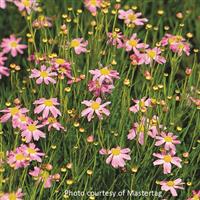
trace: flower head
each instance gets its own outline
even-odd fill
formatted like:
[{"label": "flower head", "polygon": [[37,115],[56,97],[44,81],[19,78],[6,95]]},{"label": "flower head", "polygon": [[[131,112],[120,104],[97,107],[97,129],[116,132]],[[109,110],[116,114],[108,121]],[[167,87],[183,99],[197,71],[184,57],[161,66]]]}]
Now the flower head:
[{"label": "flower head", "polygon": [[48,131],[49,131],[53,128],[59,131],[62,130],[64,130],[64,127],[58,122],[56,118],[52,117],[48,117],[43,123],[44,125],[48,125]]},{"label": "flower head", "polygon": [[94,15],[96,15],[97,11],[98,10],[96,9],[101,7],[101,2],[102,4],[103,0],[84,0],[85,7]]},{"label": "flower head", "polygon": [[149,108],[151,105],[151,99],[149,98],[144,97],[140,100],[134,100],[133,98],[133,103],[134,101],[135,105],[130,107],[129,110],[132,112],[136,113],[140,111],[145,112],[148,106]]},{"label": "flower head", "polygon": [[36,10],[36,9],[38,5],[37,1],[35,0],[18,0],[13,2],[15,3],[15,4],[18,8],[20,12],[25,10],[28,14],[30,14],[32,10]]},{"label": "flower head", "polygon": [[82,41],[85,39],[81,38],[75,38],[77,39],[73,39],[70,44],[70,47],[73,48],[74,48],[75,53],[79,55],[79,54],[84,53],[88,50],[86,48],[88,44],[88,41],[84,41],[86,42]]},{"label": "flower head", "polygon": [[20,187],[17,191],[3,194],[4,195],[0,196],[0,200],[23,200],[24,193],[22,193],[22,189]]},{"label": "flower head", "polygon": [[121,32],[117,32],[113,31],[115,32],[110,32],[106,35],[108,35],[108,39],[107,44],[110,44],[117,47],[117,48],[121,48],[125,46],[124,45],[123,41],[124,37],[122,33]]},{"label": "flower head", "polygon": [[199,200],[200,198],[200,190],[197,191],[193,190],[192,192],[192,196],[186,200]]}]

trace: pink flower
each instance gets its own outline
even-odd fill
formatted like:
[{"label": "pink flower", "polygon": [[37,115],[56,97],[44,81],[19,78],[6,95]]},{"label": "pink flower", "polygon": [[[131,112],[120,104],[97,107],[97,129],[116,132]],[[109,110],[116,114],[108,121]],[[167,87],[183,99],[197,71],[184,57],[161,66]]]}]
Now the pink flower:
[{"label": "pink flower", "polygon": [[144,54],[137,53],[136,55],[135,53],[131,55],[130,58],[132,62],[130,63],[133,65],[142,65],[144,62],[144,57],[145,59]]},{"label": "pink flower", "polygon": [[19,114],[15,116],[14,115],[12,122],[13,128],[18,128],[22,130],[25,128],[29,121],[30,123],[31,119],[27,116],[23,114]]},{"label": "pink flower", "polygon": [[160,64],[166,63],[166,59],[164,57],[160,56],[161,52],[161,49],[157,47],[156,47],[152,49],[148,48],[150,49],[146,49],[146,54],[144,56],[144,63],[146,64],[150,64],[154,61],[155,61]]},{"label": "pink flower", "polygon": [[0,7],[1,9],[5,9],[6,7],[6,0],[0,0]]},{"label": "pink flower", "polygon": [[49,172],[45,170],[42,170],[42,169],[38,167],[34,167],[34,170],[29,172],[30,175],[37,178],[37,180],[38,184],[41,180],[44,184],[44,188],[50,188],[52,185],[53,176],[49,174]]},{"label": "pink flower", "polygon": [[42,115],[45,120],[46,117],[47,119],[50,111],[51,113],[55,118],[59,115],[61,116],[61,112],[54,106],[60,105],[59,104],[57,100],[57,98],[52,98],[48,99],[42,98],[40,99],[35,101],[33,104],[38,105],[34,110],[34,113],[37,114],[41,113],[43,110],[43,115]]},{"label": "pink flower", "polygon": [[173,133],[168,133],[166,134],[165,132],[161,132],[161,135],[160,136],[156,136],[157,142],[156,140],[155,146],[159,146],[163,144],[165,144],[164,147],[166,150],[170,150],[170,149],[174,151],[176,151],[176,147],[175,146],[176,144],[180,144],[181,143],[180,140],[177,140],[177,136],[173,135]]},{"label": "pink flower", "polygon": [[29,160],[27,159],[27,155],[23,150],[21,147],[16,148],[14,151],[12,151],[8,152],[7,155],[7,162],[12,168],[16,169],[20,168],[24,168],[28,166],[29,164]]},{"label": "pink flower", "polygon": [[98,80],[95,81],[91,80],[93,81],[89,81],[88,85],[89,91],[93,93],[95,96],[99,96],[103,95],[107,93],[109,94],[113,91],[111,90],[115,88],[114,87],[112,84],[108,84],[104,83],[100,84]]},{"label": "pink flower", "polygon": [[57,120],[57,119],[52,117],[48,117],[48,119],[46,119],[43,123],[44,125],[48,125],[48,131],[52,130],[50,129],[53,128],[59,131],[62,130],[64,130],[64,128]]},{"label": "pink flower", "polygon": [[23,114],[28,112],[29,111],[25,108],[20,108],[20,106],[15,106],[17,107],[6,108],[8,109],[0,110],[0,112],[6,113],[4,115],[0,117],[0,122],[3,123],[7,122],[10,118],[14,119],[13,118],[18,116],[19,114]]},{"label": "pink flower", "polygon": [[42,162],[42,161],[41,157],[45,155],[45,154],[40,152],[40,149],[36,147],[37,146],[33,143],[29,143],[27,147],[27,145],[21,145],[21,147],[26,154],[30,159],[30,161],[33,161]]},{"label": "pink flower", "polygon": [[84,53],[88,50],[86,48],[88,44],[88,41],[83,42],[84,39],[82,38],[75,38],[77,39],[73,39],[70,44],[70,47],[73,48],[74,48],[75,53],[79,55],[79,54]]},{"label": "pink flower", "polygon": [[104,67],[104,68],[92,70],[89,70],[89,72],[93,75],[93,79],[91,80],[95,81],[98,80],[100,84],[102,84],[104,80],[105,81],[108,83],[113,83],[113,79],[119,79],[119,73],[115,70],[108,69],[108,67]]},{"label": "pink flower", "polygon": [[144,25],[145,22],[147,22],[149,21],[145,18],[138,18],[143,14],[141,13],[136,13],[132,10],[130,9],[126,11],[122,10],[119,10],[119,14],[118,18],[121,19],[123,19],[125,23],[125,24],[129,25],[127,24],[131,24],[139,26]]},{"label": "pink flower", "polygon": [[140,111],[141,110],[143,112],[145,112],[148,106],[149,108],[151,105],[151,99],[149,98],[146,99],[146,97],[144,97],[140,100],[134,100],[133,98],[133,103],[134,101],[135,105],[130,107],[129,110],[132,112],[136,113]]},{"label": "pink flower", "polygon": [[94,15],[96,15],[97,11],[98,10],[96,9],[101,7],[101,2],[102,4],[103,0],[84,0],[84,4],[87,9]]},{"label": "pink flower", "polygon": [[31,70],[31,76],[30,74],[29,78],[37,78],[36,83],[39,84],[43,83],[44,82],[47,86],[50,82],[51,83],[55,84],[56,83],[56,79],[55,81],[52,77],[57,76],[57,73],[56,72],[52,72],[52,71],[51,67],[48,67],[48,68],[44,65],[42,65],[40,69],[40,70],[35,69]]},{"label": "pink flower", "polygon": [[181,185],[185,184],[181,181],[183,180],[179,178],[173,181],[169,180],[171,181],[162,181],[160,182],[161,188],[161,190],[168,191],[170,191],[172,195],[172,196],[176,197],[174,196],[178,196],[177,195],[176,189],[184,189]]},{"label": "pink flower", "polygon": [[125,161],[127,160],[131,160],[131,158],[129,154],[130,154],[130,149],[128,148],[122,149],[119,147],[115,147],[117,148],[112,148],[111,150],[107,150],[103,149],[100,150],[100,154],[105,155],[109,155],[107,159],[106,158],[106,163],[109,164],[110,164],[115,168],[124,167],[125,165]]},{"label": "pink flower", "polygon": [[0,65],[0,79],[2,79],[2,76],[9,76],[9,68],[5,67]]},{"label": "pink flower", "polygon": [[117,32],[113,31],[115,32],[110,32],[106,35],[108,35],[108,39],[107,44],[113,44],[111,45],[118,47],[116,48],[120,48],[124,47],[123,41],[124,37],[122,33],[121,32]]},{"label": "pink flower", "polygon": [[20,12],[24,10],[29,14],[30,14],[32,10],[36,10],[36,9],[38,5],[37,1],[35,0],[18,0],[13,2],[15,3],[15,4],[18,8]]},{"label": "pink flower", "polygon": [[95,101],[91,100],[89,100],[91,101],[85,100],[81,103],[89,107],[87,108],[81,112],[81,116],[84,117],[82,116],[87,116],[88,121],[92,121],[90,120],[94,117],[93,114],[96,113],[96,115],[97,115],[99,119],[103,119],[102,113],[103,114],[104,114],[108,116],[110,115],[110,111],[108,109],[104,108],[112,102],[107,102],[101,105],[101,101],[102,101],[100,97],[98,97]]},{"label": "pink flower", "polygon": [[129,40],[127,40],[126,39],[125,46],[126,51],[130,51],[133,50],[136,54],[139,53],[139,49],[143,49],[148,48],[149,45],[148,45],[144,43],[139,43],[140,39],[137,38],[137,34],[135,33],[134,33]]},{"label": "pink flower", "polygon": [[21,134],[22,137],[25,137],[27,143],[29,143],[32,139],[36,141],[38,141],[40,137],[45,138],[45,133],[39,130],[39,128],[43,127],[43,125],[37,125],[38,123],[38,121],[34,121],[32,122],[28,122],[27,126],[24,129]]},{"label": "pink flower", "polygon": [[23,200],[24,193],[23,195],[22,190],[20,187],[16,192],[6,193],[1,196],[0,195],[0,200]]},{"label": "pink flower", "polygon": [[4,65],[6,60],[7,60],[7,57],[5,57],[3,52],[0,52],[0,66],[3,66]]},{"label": "pink flower", "polygon": [[160,158],[152,163],[155,165],[163,165],[163,170],[164,174],[166,174],[171,173],[171,169],[172,165],[170,164],[173,164],[180,168],[181,168],[181,163],[180,165],[181,159],[178,157],[174,157],[174,153],[173,152],[171,153],[162,153],[164,154],[157,153],[153,153],[153,156],[158,157],[156,158]]},{"label": "pink flower", "polygon": [[3,53],[6,53],[11,52],[11,55],[14,57],[16,57],[18,53],[23,54],[23,49],[26,49],[27,47],[27,45],[21,44],[18,43],[21,41],[21,38],[17,38],[13,35],[10,35],[10,38],[4,38],[2,41],[1,46],[3,50]]},{"label": "pink flower", "polygon": [[193,190],[192,192],[192,196],[186,200],[199,200],[200,198],[200,190],[197,191]]}]

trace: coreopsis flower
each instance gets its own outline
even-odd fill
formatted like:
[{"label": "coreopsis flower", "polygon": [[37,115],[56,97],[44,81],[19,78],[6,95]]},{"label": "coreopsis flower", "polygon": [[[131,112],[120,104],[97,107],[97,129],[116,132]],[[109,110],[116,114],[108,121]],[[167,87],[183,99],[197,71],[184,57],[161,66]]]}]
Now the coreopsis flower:
[{"label": "coreopsis flower", "polygon": [[144,59],[144,63],[146,64],[150,64],[154,61],[155,61],[160,64],[166,63],[166,59],[164,57],[160,56],[161,52],[161,49],[157,47],[156,47],[152,49],[149,49],[151,48],[145,50],[145,54],[140,54],[140,56]]},{"label": "coreopsis flower", "polygon": [[13,118],[17,117],[18,115],[27,113],[28,111],[28,109],[24,108],[20,108],[20,106],[15,106],[17,107],[13,107],[2,110],[0,110],[1,113],[4,113],[4,115],[0,117],[0,122],[3,123],[7,122],[11,117],[13,121]]},{"label": "coreopsis flower", "polygon": [[53,176],[49,174],[50,173],[46,170],[44,170],[38,167],[34,167],[34,170],[33,170],[28,173],[32,176],[37,178],[37,183],[42,182],[44,183],[44,188],[50,188],[52,185]]},{"label": "coreopsis flower", "polygon": [[0,52],[0,66],[4,66],[5,62],[7,60],[7,56],[6,58],[3,52]]},{"label": "coreopsis flower", "polygon": [[115,79],[119,79],[119,73],[115,70],[109,69],[108,67],[104,67],[104,68],[92,70],[89,70],[89,71],[93,76],[92,80],[94,81],[98,80],[101,85],[105,80],[108,83],[113,83],[114,78]]},{"label": "coreopsis flower", "polygon": [[183,37],[179,35],[165,34],[166,35],[162,38],[161,43],[162,46],[165,46],[169,45],[169,46],[172,51],[172,52],[177,53],[180,57],[184,51],[185,53],[185,54],[189,56],[190,54],[190,47],[189,43],[186,42],[185,38],[183,38]]},{"label": "coreopsis flower", "polygon": [[52,117],[48,117],[43,123],[43,124],[48,126],[48,131],[49,131],[53,128],[59,131],[62,130],[64,130],[64,127],[58,122],[56,118]]},{"label": "coreopsis flower", "polygon": [[42,162],[41,156],[42,158],[45,154],[41,152],[40,153],[40,149],[36,147],[37,146],[33,143],[29,143],[28,145],[22,145],[20,146],[23,151],[26,154],[30,161],[33,161]]},{"label": "coreopsis flower", "polygon": [[172,180],[168,181],[162,181],[160,182],[161,188],[161,190],[166,191],[170,191],[172,195],[172,196],[176,197],[177,195],[177,194],[176,190],[179,189],[185,189],[181,186],[185,183],[182,182],[182,179],[179,178],[173,181]]},{"label": "coreopsis flower", "polygon": [[103,0],[84,0],[84,4],[87,9],[94,15],[98,14],[97,13],[97,8],[101,8],[101,3],[102,5]]},{"label": "coreopsis flower", "polygon": [[103,115],[104,113],[107,117],[108,116],[110,115],[110,111],[104,107],[108,106],[107,105],[111,104],[111,102],[108,102],[101,104],[102,101],[100,97],[98,97],[95,101],[91,100],[85,100],[81,102],[83,104],[89,107],[87,108],[81,112],[81,116],[84,117],[82,116],[87,116],[88,121],[92,121],[90,120],[94,117],[94,113],[96,114],[99,119],[103,119]]},{"label": "coreopsis flower", "polygon": [[144,97],[140,100],[134,100],[136,99],[131,100],[135,103],[135,105],[130,107],[129,110],[134,113],[136,113],[140,111],[144,112],[148,109],[146,108],[151,106],[151,99],[149,98]]},{"label": "coreopsis flower", "polygon": [[192,192],[192,196],[187,199],[188,200],[199,200],[200,198],[200,190],[197,191],[193,190]]},{"label": "coreopsis flower", "polygon": [[2,76],[9,76],[9,68],[5,67],[0,65],[0,79],[2,79]]},{"label": "coreopsis flower", "polygon": [[162,133],[158,136],[156,136],[156,140],[157,140],[155,144],[155,146],[159,146],[164,144],[164,148],[167,150],[171,150],[176,151],[176,146],[174,146],[181,143],[180,140],[177,139],[177,136],[173,135],[173,133],[168,132],[170,133],[160,132]]},{"label": "coreopsis flower", "polygon": [[47,67],[44,65],[42,65],[40,69],[41,70],[36,69],[32,69],[31,71],[31,75],[28,77],[33,78],[37,78],[36,83],[39,84],[43,83],[44,82],[47,86],[50,83],[55,84],[56,82],[56,80],[51,77],[53,77],[57,76],[57,73],[56,72],[52,72],[52,68],[51,67]]},{"label": "coreopsis flower", "polygon": [[115,168],[124,167],[126,165],[125,161],[127,160],[131,160],[130,154],[130,150],[129,148],[125,148],[123,149],[118,146],[118,147],[110,149],[112,150],[101,149],[99,153],[102,155],[108,155],[108,159],[107,157],[106,162],[108,164],[110,164]]},{"label": "coreopsis flower", "polygon": [[135,33],[129,38],[131,39],[126,40],[125,45],[125,50],[129,52],[130,51],[132,51],[136,54],[138,54],[140,49],[145,49],[149,47],[150,46],[144,43],[139,43],[140,39],[138,37],[137,39],[137,34]]},{"label": "coreopsis flower", "polygon": [[17,6],[19,11],[22,12],[20,11],[25,11],[29,14],[30,14],[32,10],[36,10],[36,9],[38,5],[38,4],[36,0],[16,0],[18,1],[14,1],[15,5]]},{"label": "coreopsis flower", "polygon": [[190,99],[195,105],[199,107],[200,105],[200,99],[192,97],[190,97]]},{"label": "coreopsis flower", "polygon": [[100,84],[101,83],[97,80],[93,81],[92,79],[90,82],[89,80],[88,87],[89,91],[93,93],[95,96],[99,96],[107,94],[110,94],[114,88],[115,87],[111,84],[102,83]]},{"label": "coreopsis flower", "polygon": [[163,154],[157,153],[153,153],[153,156],[158,157],[156,158],[160,158],[152,163],[155,165],[163,165],[163,173],[166,174],[171,173],[172,164],[176,165],[177,167],[181,168],[181,159],[179,157],[175,157],[174,155],[175,153],[173,152],[169,152],[171,153],[161,153]]},{"label": "coreopsis flower", "polygon": [[88,50],[86,48],[88,44],[88,41],[82,41],[85,39],[81,38],[75,38],[77,39],[73,39],[70,43],[70,47],[74,49],[75,53],[79,55],[79,54],[84,53]]},{"label": "coreopsis flower", "polygon": [[34,26],[32,27],[39,28],[48,27],[52,27],[51,19],[50,18],[43,15],[40,15],[37,19],[33,21],[32,25]]},{"label": "coreopsis flower", "polygon": [[141,56],[143,55],[139,53],[135,54],[135,53],[131,55],[130,54],[131,64],[134,65],[142,65],[144,62],[144,56]]},{"label": "coreopsis flower", "polygon": [[44,132],[43,132],[38,129],[44,126],[42,125],[38,125],[38,121],[34,121],[32,122],[28,122],[28,123],[23,129],[23,130],[21,134],[21,136],[25,138],[26,142],[26,143],[30,143],[30,142],[32,139],[36,141],[37,141],[41,138],[45,138],[46,137]]},{"label": "coreopsis flower", "polygon": [[59,116],[61,116],[61,112],[55,107],[58,105],[59,105],[57,98],[52,98],[48,99],[42,98],[41,99],[34,101],[34,103],[32,104],[39,105],[34,109],[34,113],[36,114],[40,114],[39,113],[43,112],[42,115],[44,119],[47,118],[48,118],[49,112],[53,115],[54,119],[55,118]]},{"label": "coreopsis flower", "polygon": [[5,9],[6,7],[6,0],[0,0],[0,9]]},{"label": "coreopsis flower", "polygon": [[14,115],[12,122],[13,129],[14,128],[18,128],[22,130],[25,128],[29,121],[30,122],[31,120],[32,119],[27,116],[23,114],[19,114],[15,116]]},{"label": "coreopsis flower", "polygon": [[27,155],[23,150],[21,147],[17,147],[14,151],[11,151],[7,153],[7,162],[12,168],[16,169],[20,168],[24,168],[28,166],[30,163]]},{"label": "coreopsis flower", "polygon": [[145,18],[140,18],[142,14],[143,13],[136,13],[132,10],[130,9],[126,11],[124,10],[119,10],[119,14],[118,18],[124,20],[125,24],[129,25],[130,24],[139,26],[144,25],[145,22],[147,22],[149,21]]},{"label": "coreopsis flower", "polygon": [[6,193],[1,196],[0,195],[0,200],[23,200],[24,193],[23,193],[21,188],[20,188],[15,192]]},{"label": "coreopsis flower", "polygon": [[117,47],[117,48],[121,48],[124,47],[123,38],[124,40],[124,36],[121,32],[117,32],[113,31],[115,32],[110,32],[106,35],[108,35],[108,39],[107,44],[110,44]]},{"label": "coreopsis flower", "polygon": [[1,45],[1,47],[3,51],[3,53],[8,53],[10,52],[13,57],[16,57],[18,53],[23,54],[23,50],[27,48],[27,45],[21,44],[20,45],[21,38],[16,38],[15,35],[10,35],[10,37],[8,38],[3,38]]}]

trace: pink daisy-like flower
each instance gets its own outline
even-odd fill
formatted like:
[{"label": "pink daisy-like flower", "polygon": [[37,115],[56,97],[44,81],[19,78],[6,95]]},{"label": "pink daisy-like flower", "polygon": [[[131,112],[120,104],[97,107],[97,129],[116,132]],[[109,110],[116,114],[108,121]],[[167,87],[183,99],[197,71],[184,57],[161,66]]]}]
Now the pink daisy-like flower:
[{"label": "pink daisy-like flower", "polygon": [[95,81],[91,80],[90,82],[89,80],[88,87],[89,91],[93,93],[95,96],[99,96],[103,95],[107,93],[110,94],[114,88],[115,87],[111,84],[108,84],[104,83],[100,84],[98,80]]},{"label": "pink daisy-like flower", "polygon": [[18,1],[14,1],[15,5],[19,8],[18,9],[20,12],[25,10],[28,14],[30,14],[32,10],[36,10],[36,9],[38,5],[37,1],[35,0],[16,0]]},{"label": "pink daisy-like flower", "polygon": [[0,65],[0,79],[2,79],[2,76],[9,76],[9,68],[5,67]]},{"label": "pink daisy-like flower", "polygon": [[110,32],[106,35],[108,35],[108,39],[107,44],[110,44],[117,47],[118,48],[122,48],[124,47],[123,38],[124,40],[124,36],[121,32],[117,32],[113,31],[115,32]]},{"label": "pink daisy-like flower", "polygon": [[26,154],[30,159],[30,161],[33,161],[42,162],[41,156],[42,158],[45,154],[40,152],[40,149],[36,147],[37,146],[33,143],[29,143],[27,147],[27,145],[21,145],[21,147]]},{"label": "pink daisy-like flower", "polygon": [[172,195],[172,196],[176,197],[177,195],[177,194],[176,190],[179,189],[185,189],[181,186],[185,183],[182,182],[182,179],[179,178],[173,181],[169,180],[171,181],[162,181],[160,182],[161,188],[161,190],[166,191],[170,191]]},{"label": "pink daisy-like flower", "polygon": [[70,47],[73,48],[74,48],[75,53],[79,55],[79,54],[84,53],[88,50],[86,48],[88,44],[88,41],[84,41],[86,42],[82,41],[85,39],[81,38],[77,38],[73,39],[70,43]]},{"label": "pink daisy-like flower", "polygon": [[174,151],[176,151],[176,147],[175,146],[176,144],[180,144],[181,143],[180,140],[177,140],[177,136],[173,135],[173,133],[169,133],[161,132],[160,136],[156,136],[157,142],[156,140],[155,146],[159,146],[164,144],[164,148],[167,150],[171,150],[170,149]]},{"label": "pink daisy-like flower", "polygon": [[0,66],[3,66],[4,65],[6,60],[7,60],[7,56],[6,58],[3,52],[0,52]]},{"label": "pink daisy-like flower", "polygon": [[40,99],[35,101],[33,104],[38,105],[34,110],[35,115],[36,114],[38,114],[42,112],[44,113],[42,115],[44,119],[47,118],[48,118],[49,112],[53,115],[54,118],[56,118],[60,115],[61,117],[61,113],[55,106],[59,105],[57,98],[52,98],[48,99],[42,98]]},{"label": "pink daisy-like flower", "polygon": [[164,154],[157,153],[153,153],[153,156],[158,157],[156,158],[160,158],[152,163],[155,165],[163,165],[163,170],[164,174],[172,173],[171,172],[172,164],[176,165],[177,167],[181,168],[181,159],[178,157],[174,157],[174,153],[173,152],[169,153],[162,153]]},{"label": "pink daisy-like flower", "polygon": [[56,83],[56,79],[55,81],[52,77],[57,76],[57,73],[56,72],[52,72],[52,71],[51,67],[48,67],[48,68],[44,65],[42,65],[40,69],[40,70],[35,69],[31,70],[31,75],[28,77],[33,78],[37,78],[36,83],[39,84],[43,83],[44,82],[47,86],[50,82],[51,83],[55,84]]},{"label": "pink daisy-like flower", "polygon": [[27,47],[27,45],[21,44],[18,43],[21,41],[21,38],[17,38],[13,35],[10,35],[10,38],[4,38],[2,41],[1,46],[3,50],[3,53],[7,53],[11,52],[11,55],[14,57],[16,57],[18,53],[23,54],[23,49],[26,49]]},{"label": "pink daisy-like flower", "polygon": [[6,7],[6,0],[0,0],[0,7],[1,9],[5,9]]},{"label": "pink daisy-like flower", "polygon": [[48,119],[46,119],[43,123],[44,125],[48,125],[48,131],[49,131],[53,128],[59,131],[62,130],[64,130],[64,127],[58,122],[56,118],[52,117],[48,117]]},{"label": "pink daisy-like flower", "polygon": [[19,114],[19,115],[14,116],[12,122],[13,129],[14,128],[18,128],[22,130],[25,128],[29,121],[30,122],[31,120],[32,119],[27,116],[23,114]]},{"label": "pink daisy-like flower", "polygon": [[133,103],[134,101],[135,105],[130,107],[129,110],[134,113],[136,113],[140,111],[144,112],[148,109],[146,108],[151,106],[151,99],[149,98],[144,97],[140,100],[134,100],[133,98]]},{"label": "pink daisy-like flower", "polygon": [[24,168],[28,166],[30,162],[29,161],[27,158],[27,154],[25,153],[21,147],[16,148],[14,151],[12,151],[8,152],[7,155],[7,162],[12,168],[16,169],[20,168]]},{"label": "pink daisy-like flower", "polygon": [[32,176],[37,178],[37,180],[38,184],[41,180],[44,184],[44,188],[50,188],[52,185],[53,176],[49,174],[49,172],[45,170],[42,170],[42,169],[38,167],[34,167],[34,170],[33,170],[28,173]]},{"label": "pink daisy-like flower", "polygon": [[101,3],[104,1],[102,0],[84,0],[84,4],[87,9],[94,15],[96,15],[97,11],[97,8],[101,8]]},{"label": "pink daisy-like flower", "polygon": [[92,70],[89,70],[89,72],[93,75],[93,79],[91,80],[95,81],[98,80],[100,84],[102,84],[104,80],[105,81],[108,83],[113,83],[113,79],[119,79],[119,74],[116,70],[112,70],[107,67],[104,67],[104,68]]},{"label": "pink daisy-like flower", "polygon": [[15,106],[17,107],[13,107],[2,110],[0,110],[0,112],[5,113],[4,115],[0,117],[0,122],[3,123],[7,122],[11,117],[12,119],[16,117],[20,114],[24,114],[28,112],[29,111],[25,108],[20,108],[20,106]]},{"label": "pink daisy-like flower", "polygon": [[125,46],[126,51],[128,51],[128,52],[133,50],[134,52],[134,53],[138,54],[139,53],[139,49],[144,49],[149,47],[150,46],[144,43],[139,43],[140,39],[137,38],[137,34],[135,33],[133,34],[132,34],[131,38],[127,40],[126,39]]},{"label": "pink daisy-like flower", "polygon": [[135,53],[130,56],[132,66],[133,65],[142,65],[144,62],[145,57],[144,54],[137,53],[135,54]]},{"label": "pink daisy-like flower", "polygon": [[36,141],[38,141],[40,137],[41,138],[45,138],[45,133],[39,130],[39,128],[43,127],[43,125],[37,125],[38,123],[38,121],[34,121],[32,122],[28,122],[27,126],[24,129],[21,134],[21,136],[25,138],[27,143],[29,143],[32,139]]},{"label": "pink daisy-like flower", "polygon": [[97,115],[99,119],[103,119],[103,118],[102,114],[106,114],[104,115],[108,116],[110,115],[110,111],[104,107],[108,106],[107,105],[111,104],[111,102],[107,102],[102,104],[101,106],[101,103],[102,101],[100,97],[98,97],[95,101],[91,100],[90,101],[86,100],[85,100],[81,103],[85,105],[89,107],[87,108],[81,112],[81,116],[84,117],[82,116],[87,116],[88,121],[92,121],[90,120],[95,116],[93,116],[95,112],[96,114]]},{"label": "pink daisy-like flower", "polygon": [[124,167],[126,163],[124,162],[127,160],[131,160],[131,158],[129,154],[130,154],[130,149],[128,148],[122,149],[119,147],[115,147],[117,148],[112,148],[111,150],[101,149],[99,153],[102,155],[108,155],[108,159],[107,157],[106,162],[107,164],[111,164],[114,168]]},{"label": "pink daisy-like flower", "polygon": [[140,18],[142,14],[143,13],[136,13],[132,10],[130,9],[126,11],[122,10],[119,10],[119,14],[118,18],[124,20],[125,24],[131,24],[139,26],[144,25],[145,22],[147,22],[149,21],[145,18]]},{"label": "pink daisy-like flower", "polygon": [[20,188],[15,192],[6,193],[1,196],[0,195],[0,200],[23,200],[24,193],[22,193],[22,189]]},{"label": "pink daisy-like flower", "polygon": [[188,200],[199,200],[200,198],[200,190],[197,191],[193,190],[192,192],[192,196],[187,199]]},{"label": "pink daisy-like flower", "polygon": [[146,52],[144,56],[145,56],[144,59],[144,63],[146,64],[150,64],[154,61],[155,61],[160,64],[166,63],[166,59],[164,57],[160,56],[161,52],[161,49],[157,47],[156,47],[152,49],[149,49],[151,48],[145,50],[145,52]]}]

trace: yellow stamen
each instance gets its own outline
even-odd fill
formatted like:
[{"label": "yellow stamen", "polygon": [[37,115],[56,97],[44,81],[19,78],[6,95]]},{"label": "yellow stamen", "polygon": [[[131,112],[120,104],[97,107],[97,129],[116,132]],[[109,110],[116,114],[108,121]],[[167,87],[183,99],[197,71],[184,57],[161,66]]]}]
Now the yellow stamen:
[{"label": "yellow stamen", "polygon": [[36,152],[36,150],[31,148],[28,148],[27,150],[29,154],[35,154]]},{"label": "yellow stamen", "polygon": [[9,196],[9,200],[17,200],[17,197],[15,193],[13,192],[14,193],[10,193]]},{"label": "yellow stamen", "polygon": [[49,107],[52,106],[53,106],[53,104],[52,100],[45,100],[44,103],[44,105]]},{"label": "yellow stamen", "polygon": [[133,47],[136,47],[137,43],[137,41],[133,39],[129,41],[129,45]]},{"label": "yellow stamen", "polygon": [[32,124],[28,126],[28,130],[31,132],[38,130],[37,129],[37,127],[33,124]]},{"label": "yellow stamen", "polygon": [[70,46],[74,48],[79,46],[80,44],[80,43],[77,39],[73,39],[75,40],[72,40]]},{"label": "yellow stamen", "polygon": [[66,60],[62,59],[59,58],[55,60],[56,63],[60,65],[64,64],[66,62],[64,61]]},{"label": "yellow stamen", "polygon": [[91,104],[91,108],[95,110],[99,109],[100,105],[98,102],[94,102]]},{"label": "yellow stamen", "polygon": [[153,59],[154,58],[156,57],[156,52],[153,50],[149,50],[147,53],[149,57]]},{"label": "yellow stamen", "polygon": [[25,160],[25,156],[21,153],[20,153],[16,155],[15,158],[18,162],[19,161]]},{"label": "yellow stamen", "polygon": [[168,162],[168,163],[172,161],[172,157],[169,155],[165,155],[167,156],[164,156],[163,160],[166,162]]},{"label": "yellow stamen", "polygon": [[165,142],[172,142],[172,137],[168,136],[167,136],[164,138]]},{"label": "yellow stamen", "polygon": [[14,108],[10,108],[10,112],[12,116],[13,116],[19,113],[19,109],[16,107],[12,107]]},{"label": "yellow stamen", "polygon": [[120,155],[121,151],[119,148],[115,148],[111,150],[112,154],[116,156],[119,155]]},{"label": "yellow stamen", "polygon": [[101,70],[100,68],[100,73],[103,75],[109,75],[110,74],[110,70],[109,70],[106,68],[102,68]]},{"label": "yellow stamen", "polygon": [[48,73],[46,71],[42,71],[41,70],[40,75],[42,78],[47,78],[48,77]]},{"label": "yellow stamen", "polygon": [[167,186],[172,187],[175,185],[174,182],[175,181],[168,181],[167,184]]}]

